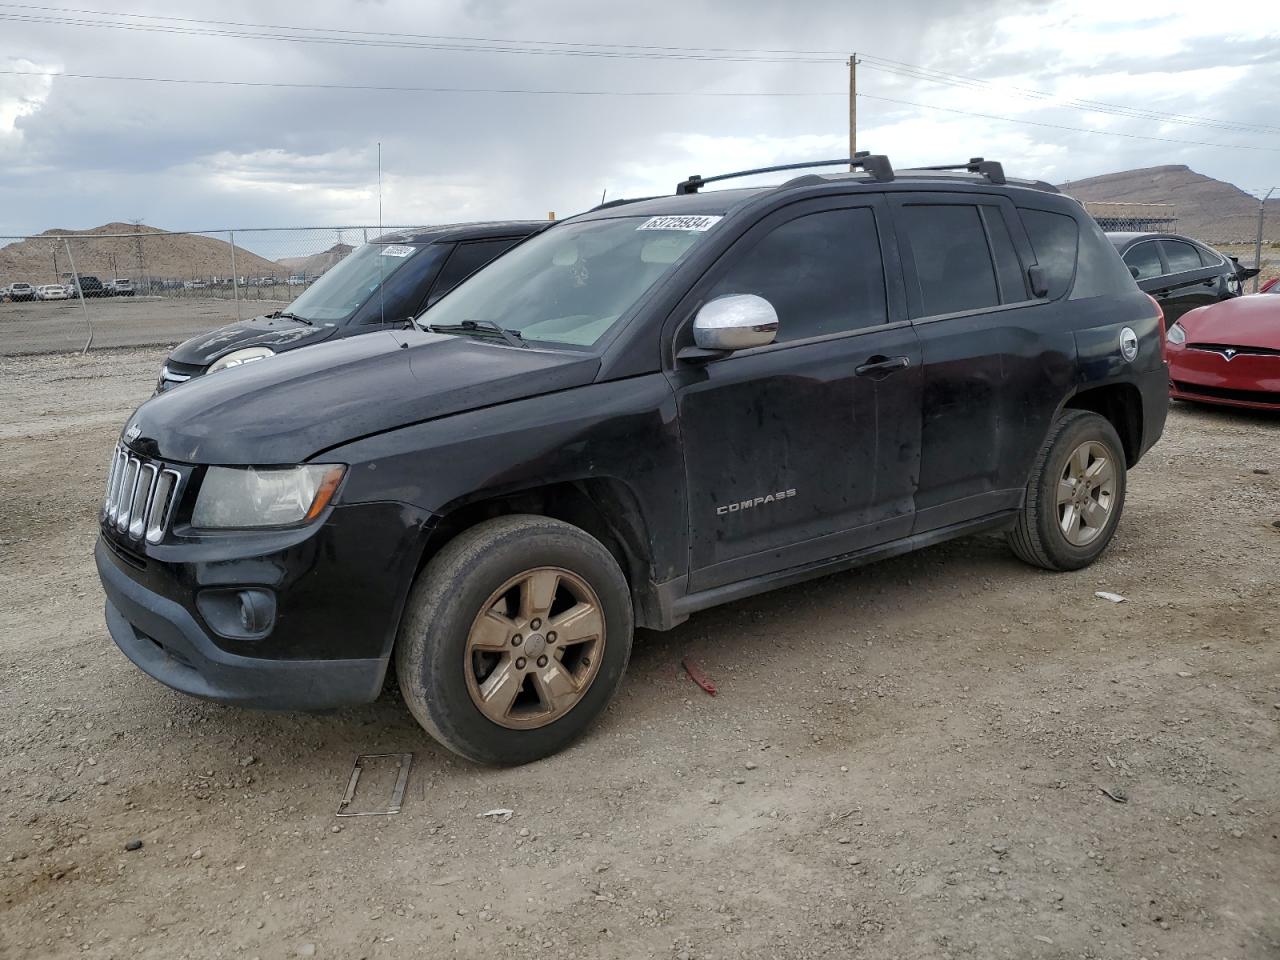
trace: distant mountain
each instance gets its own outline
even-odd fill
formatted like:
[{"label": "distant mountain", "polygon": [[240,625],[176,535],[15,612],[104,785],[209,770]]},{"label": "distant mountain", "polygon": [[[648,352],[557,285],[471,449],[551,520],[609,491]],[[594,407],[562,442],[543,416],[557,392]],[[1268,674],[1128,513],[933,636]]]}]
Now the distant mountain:
[{"label": "distant mountain", "polygon": [[[159,279],[183,280],[228,278],[233,274],[230,243],[213,237],[187,234],[169,234],[154,227],[115,222],[87,230],[51,229],[34,238],[0,247],[0,283],[22,281],[34,284],[60,282],[71,269],[62,237],[69,235],[88,238],[67,241],[78,273],[102,278]],[[235,253],[235,272],[242,276],[276,275],[280,270],[274,263],[237,246]]]},{"label": "distant mountain", "polygon": [[292,274],[304,274],[309,277],[321,275],[352,252],[354,246],[344,243],[339,243],[323,252],[304,257],[289,257],[276,260],[277,265]]},{"label": "distant mountain", "polygon": [[[1252,242],[1256,235],[1258,199],[1231,184],[1195,172],[1185,165],[1167,165],[1103,175],[1059,185],[1064,192],[1085,202],[1173,204],[1177,220],[1177,232],[1211,243],[1235,243]],[[1280,198],[1275,198],[1267,203],[1264,242],[1280,241]]]}]

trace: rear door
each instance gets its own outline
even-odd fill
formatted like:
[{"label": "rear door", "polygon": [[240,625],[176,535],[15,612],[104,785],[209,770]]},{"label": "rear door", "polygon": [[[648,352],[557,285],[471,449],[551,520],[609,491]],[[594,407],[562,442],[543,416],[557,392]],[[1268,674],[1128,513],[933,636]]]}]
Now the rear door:
[{"label": "rear door", "polygon": [[672,372],[686,464],[690,525],[690,590],[703,590],[811,563],[909,535],[919,457],[920,356],[915,334],[905,316],[900,269],[883,198],[826,197],[791,204],[770,214],[745,233],[698,282],[677,310],[676,348],[692,344],[691,323],[698,306],[720,295],[750,293],[766,298],[779,314],[776,342],[705,363],[677,362]]},{"label": "rear door", "polygon": [[1218,301],[1226,294],[1224,278],[1225,268],[1221,261],[1208,263],[1197,246],[1180,240],[1162,239],[1157,242],[1164,260],[1165,272],[1154,295],[1164,311],[1167,323],[1171,324],[1192,309]]},{"label": "rear door", "polygon": [[[1014,508],[1021,503],[1029,465],[1059,399],[1068,391],[1073,368],[1074,341],[1053,300],[1034,298],[1028,288],[1026,268],[1036,259],[1013,204],[1000,194],[900,194],[893,202],[909,309],[921,345],[923,368],[921,459],[915,532],[928,532]],[[1067,285],[1076,259],[1073,236],[1068,261]],[[1053,293],[1064,296],[1065,285]]]}]

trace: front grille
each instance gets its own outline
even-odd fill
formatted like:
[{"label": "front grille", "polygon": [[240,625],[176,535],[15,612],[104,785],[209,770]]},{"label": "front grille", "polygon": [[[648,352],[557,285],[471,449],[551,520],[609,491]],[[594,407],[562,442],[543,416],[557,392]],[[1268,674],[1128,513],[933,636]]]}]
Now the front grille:
[{"label": "front grille", "polygon": [[134,455],[121,446],[116,446],[109,471],[106,496],[101,511],[102,522],[130,540],[158,543],[162,540],[172,518],[181,478],[178,472]]},{"label": "front grille", "polygon": [[1186,348],[1196,350],[1221,354],[1225,357],[1244,356],[1280,356],[1280,349],[1276,349],[1257,346],[1243,346],[1227,344],[1205,343],[1189,343]]},{"label": "front grille", "polygon": [[1280,392],[1254,391],[1232,389],[1213,387],[1175,380],[1175,387],[1182,393],[1193,396],[1197,395],[1209,398],[1276,405],[1280,407]]}]

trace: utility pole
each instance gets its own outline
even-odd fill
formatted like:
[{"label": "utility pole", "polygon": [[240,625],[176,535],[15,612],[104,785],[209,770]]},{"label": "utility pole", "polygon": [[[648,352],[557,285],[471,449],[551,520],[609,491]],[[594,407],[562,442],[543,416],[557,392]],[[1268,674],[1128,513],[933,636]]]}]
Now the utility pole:
[{"label": "utility pole", "polygon": [[[849,114],[849,158],[855,158],[857,151],[857,134],[856,100],[857,94],[856,71],[857,62],[856,53],[852,53],[848,59],[849,79],[848,110]],[[855,169],[851,163],[850,171]]]},{"label": "utility pole", "polygon": [[1258,293],[1261,277],[1261,250],[1263,235],[1265,204],[1277,187],[1272,186],[1259,202],[1258,215],[1258,223],[1255,250],[1255,266],[1260,272],[1253,277],[1253,292]]}]

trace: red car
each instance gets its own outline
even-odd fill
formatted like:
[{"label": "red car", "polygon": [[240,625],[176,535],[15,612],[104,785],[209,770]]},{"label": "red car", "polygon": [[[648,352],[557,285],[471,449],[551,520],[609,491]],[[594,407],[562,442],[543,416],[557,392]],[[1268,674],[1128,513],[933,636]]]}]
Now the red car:
[{"label": "red car", "polygon": [[1274,277],[1263,282],[1258,292],[1261,293],[1271,293],[1280,294],[1280,277]]},{"label": "red car", "polygon": [[1280,296],[1268,295],[1238,297],[1198,308],[1187,313],[1169,328],[1167,336],[1172,398],[1250,408],[1280,410]]}]

